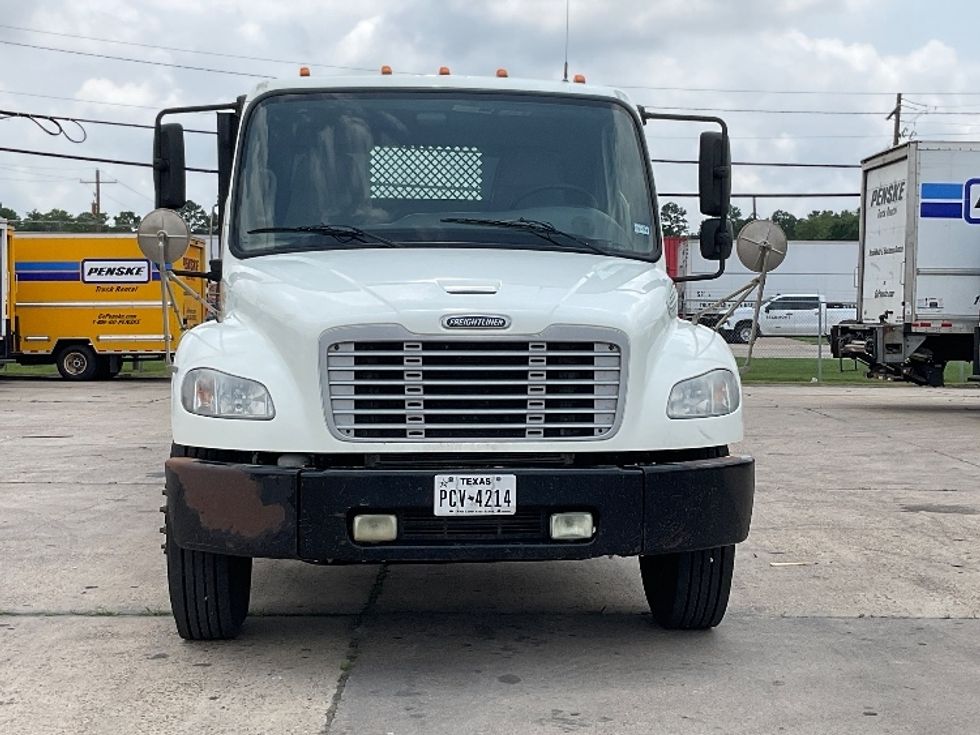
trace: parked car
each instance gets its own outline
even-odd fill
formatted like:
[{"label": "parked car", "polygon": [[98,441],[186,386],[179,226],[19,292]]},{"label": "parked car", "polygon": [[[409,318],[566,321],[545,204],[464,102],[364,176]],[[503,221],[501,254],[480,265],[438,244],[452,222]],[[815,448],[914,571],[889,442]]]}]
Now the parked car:
[{"label": "parked car", "polygon": [[[767,300],[763,304],[759,314],[758,336],[829,336],[831,327],[856,317],[856,303],[828,302],[823,296],[816,294],[783,294]],[[741,306],[717,329],[729,342],[746,343],[750,339],[755,306]]]}]

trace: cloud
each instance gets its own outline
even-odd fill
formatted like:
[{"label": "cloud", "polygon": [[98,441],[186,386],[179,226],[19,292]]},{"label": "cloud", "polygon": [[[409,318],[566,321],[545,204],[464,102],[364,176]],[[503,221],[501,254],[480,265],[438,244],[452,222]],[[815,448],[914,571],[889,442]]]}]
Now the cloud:
[{"label": "cloud", "polygon": [[[871,111],[876,115],[785,115],[727,112],[736,159],[854,163],[890,143],[891,124],[884,119],[894,97],[841,95],[841,91],[878,92],[974,89],[979,52],[969,43],[955,44],[946,25],[909,27],[902,19],[912,0],[897,0],[886,19],[871,0],[620,0],[607,2],[571,0],[570,71],[585,73],[590,82],[624,86],[636,102],[661,107]],[[372,72],[388,63],[398,72],[432,73],[445,64],[456,73],[489,74],[502,65],[514,76],[556,79],[561,73],[565,36],[564,0],[450,0],[269,2],[265,0],[88,0],[84,3],[53,0],[43,3],[21,3],[5,8],[5,24],[146,44],[288,60],[284,63],[211,56],[72,38],[5,31],[0,37],[36,44],[261,75],[295,76],[297,61],[311,65],[316,76],[351,72],[334,67],[354,67]],[[0,100],[6,108],[148,123],[153,121],[153,110],[82,103],[79,99],[156,107],[232,100],[259,79],[6,47],[0,72]],[[0,121],[0,145],[148,161],[151,140],[148,131],[89,126],[90,140],[78,147],[11,121]],[[747,168],[736,172],[735,186],[767,191],[858,190],[856,171]],[[67,182],[58,187],[3,181],[2,198],[6,206],[87,209],[88,188]],[[974,98],[907,94],[923,113],[904,117],[926,135],[968,132],[970,119],[928,114],[936,106],[969,110]],[[696,154],[696,128],[651,124],[646,128],[652,154],[658,157],[691,158]],[[664,165],[657,168],[659,191],[692,191],[696,184],[694,166]],[[188,162],[204,165],[214,162],[213,141],[188,135]],[[194,175],[188,181],[190,196],[201,203],[213,200],[213,177]],[[764,205],[804,212],[817,207],[841,208],[847,201],[770,201]],[[112,173],[143,192],[150,177],[137,168]],[[783,94],[689,91],[677,88],[744,89],[819,92],[824,94]],[[5,94],[2,90],[60,96],[75,102]],[[0,163],[43,165],[45,161],[7,156]],[[980,11],[969,10],[962,23],[975,23]],[[122,201],[131,195],[117,187],[109,192]],[[200,115],[193,125],[210,122]]]}]

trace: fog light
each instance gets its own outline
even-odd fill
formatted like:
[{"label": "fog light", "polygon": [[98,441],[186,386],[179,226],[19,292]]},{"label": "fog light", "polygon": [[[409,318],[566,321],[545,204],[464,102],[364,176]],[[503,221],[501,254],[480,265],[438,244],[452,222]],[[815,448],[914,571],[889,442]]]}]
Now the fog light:
[{"label": "fog light", "polygon": [[353,517],[353,537],[356,542],[377,543],[394,541],[397,537],[397,519],[395,515],[389,514],[364,514]]},{"label": "fog light", "polygon": [[552,540],[560,541],[575,540],[586,540],[592,538],[595,532],[594,522],[592,513],[586,512],[566,512],[552,514],[550,518],[550,535]]}]

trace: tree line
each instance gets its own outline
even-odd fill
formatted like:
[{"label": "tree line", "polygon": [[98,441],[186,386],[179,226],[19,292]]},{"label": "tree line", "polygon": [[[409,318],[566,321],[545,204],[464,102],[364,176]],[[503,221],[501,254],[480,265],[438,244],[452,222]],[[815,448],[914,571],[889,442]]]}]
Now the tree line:
[{"label": "tree line", "polygon": [[[113,215],[103,212],[97,215],[92,212],[84,212],[74,215],[64,209],[54,208],[44,213],[36,209],[28,211],[22,216],[12,209],[0,205],[0,218],[6,219],[17,231],[83,233],[100,232],[123,233],[136,231],[143,217],[133,211],[125,210]],[[179,211],[193,233],[207,235],[210,230],[210,213],[195,202],[189,200]]]},{"label": "tree line", "polygon": [[[840,212],[814,210],[805,217],[798,217],[784,210],[775,210],[770,219],[782,228],[789,240],[859,240],[859,210],[844,210]],[[675,203],[667,202],[661,207],[661,218],[664,234],[668,236],[683,236],[694,235],[688,224],[686,209]],[[743,225],[752,219],[751,215],[746,217],[737,206],[731,206],[728,217],[732,222],[736,235]]]}]

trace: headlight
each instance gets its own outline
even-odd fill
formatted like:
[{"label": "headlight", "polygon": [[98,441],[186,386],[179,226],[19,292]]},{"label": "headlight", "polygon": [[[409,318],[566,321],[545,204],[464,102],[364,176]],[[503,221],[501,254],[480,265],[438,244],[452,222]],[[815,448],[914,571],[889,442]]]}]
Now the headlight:
[{"label": "headlight", "polygon": [[182,406],[190,413],[209,417],[266,420],[272,419],[276,413],[268,390],[261,383],[207,368],[198,368],[188,372],[183,381],[181,391]]},{"label": "headlight", "polygon": [[738,383],[733,373],[726,369],[716,369],[699,376],[682,381],[674,385],[669,396],[667,411],[668,417],[674,419],[700,418],[727,415],[739,408],[740,398]]}]

